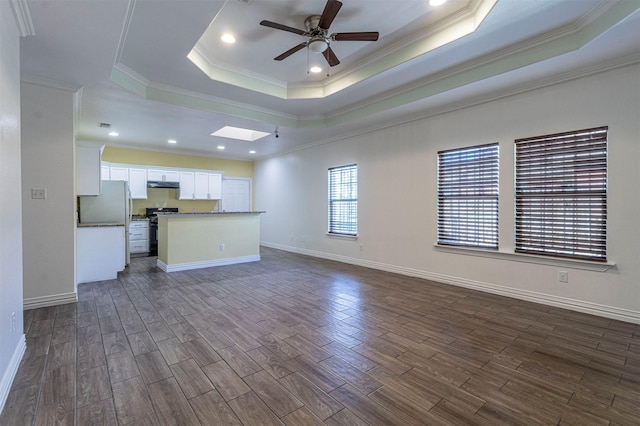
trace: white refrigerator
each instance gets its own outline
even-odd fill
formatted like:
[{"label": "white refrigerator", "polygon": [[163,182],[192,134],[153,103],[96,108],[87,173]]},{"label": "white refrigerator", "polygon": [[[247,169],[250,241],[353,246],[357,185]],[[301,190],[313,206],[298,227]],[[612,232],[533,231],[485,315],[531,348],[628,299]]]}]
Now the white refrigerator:
[{"label": "white refrigerator", "polygon": [[79,223],[112,223],[125,225],[125,265],[130,264],[129,243],[129,225],[131,218],[132,202],[127,181],[101,181],[101,195],[95,196],[79,196]]}]

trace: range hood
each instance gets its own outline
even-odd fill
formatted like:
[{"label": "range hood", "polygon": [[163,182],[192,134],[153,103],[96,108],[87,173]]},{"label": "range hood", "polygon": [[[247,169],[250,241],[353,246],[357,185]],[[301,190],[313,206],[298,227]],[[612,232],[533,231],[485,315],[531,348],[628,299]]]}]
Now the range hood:
[{"label": "range hood", "polygon": [[150,188],[169,188],[178,189],[179,187],[179,182],[156,181],[147,181],[147,187]]}]

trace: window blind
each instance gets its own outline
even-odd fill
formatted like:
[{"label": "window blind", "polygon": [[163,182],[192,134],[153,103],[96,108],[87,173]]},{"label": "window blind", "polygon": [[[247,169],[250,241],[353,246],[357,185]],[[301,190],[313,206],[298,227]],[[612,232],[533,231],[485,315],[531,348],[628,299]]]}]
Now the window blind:
[{"label": "window blind", "polygon": [[349,235],[357,235],[357,165],[353,164],[329,169],[328,198],[329,233]]},{"label": "window blind", "polygon": [[499,179],[499,145],[495,143],[486,145],[444,151],[438,152],[438,244],[494,249],[498,249],[498,205]]},{"label": "window blind", "polygon": [[607,203],[607,127],[597,128],[515,140],[515,168],[516,172],[515,203],[515,251],[519,252],[600,261],[606,261]]}]

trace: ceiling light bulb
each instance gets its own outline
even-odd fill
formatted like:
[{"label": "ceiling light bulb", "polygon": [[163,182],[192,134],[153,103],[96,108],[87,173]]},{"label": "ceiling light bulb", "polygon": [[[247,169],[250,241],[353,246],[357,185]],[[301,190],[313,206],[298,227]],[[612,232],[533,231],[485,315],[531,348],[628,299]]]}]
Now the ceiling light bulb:
[{"label": "ceiling light bulb", "polygon": [[318,66],[312,66],[309,70],[310,72],[315,73],[320,73],[322,70],[322,68]]},{"label": "ceiling light bulb", "polygon": [[108,135],[114,137],[120,136],[118,135],[120,134],[114,131],[110,132],[109,131]]},{"label": "ceiling light bulb", "polygon": [[224,150],[225,148],[226,147],[221,145],[216,147],[218,148],[216,149],[220,150]]},{"label": "ceiling light bulb", "polygon": [[257,152],[254,150],[250,150],[249,152],[250,154],[254,154]]},{"label": "ceiling light bulb", "polygon": [[429,4],[434,7],[440,6],[446,2],[448,0],[429,0]]},{"label": "ceiling light bulb", "polygon": [[232,34],[228,33],[226,33],[221,36],[221,40],[226,43],[228,44],[232,44],[235,43],[236,39],[235,38]]},{"label": "ceiling light bulb", "polygon": [[308,49],[313,52],[316,53],[321,53],[325,51],[329,47],[328,43],[324,38],[320,37],[321,38],[316,38],[309,41],[308,45]]}]

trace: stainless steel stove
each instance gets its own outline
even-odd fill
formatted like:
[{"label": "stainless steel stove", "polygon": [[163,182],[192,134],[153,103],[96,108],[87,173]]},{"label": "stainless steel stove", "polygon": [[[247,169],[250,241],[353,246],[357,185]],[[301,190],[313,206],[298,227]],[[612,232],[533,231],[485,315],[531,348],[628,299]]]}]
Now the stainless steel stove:
[{"label": "stainless steel stove", "polygon": [[157,212],[168,212],[177,213],[179,208],[167,207],[155,207],[153,208],[146,208],[146,215],[149,219],[149,256],[158,256],[158,241],[157,237],[158,231],[158,223]]}]

